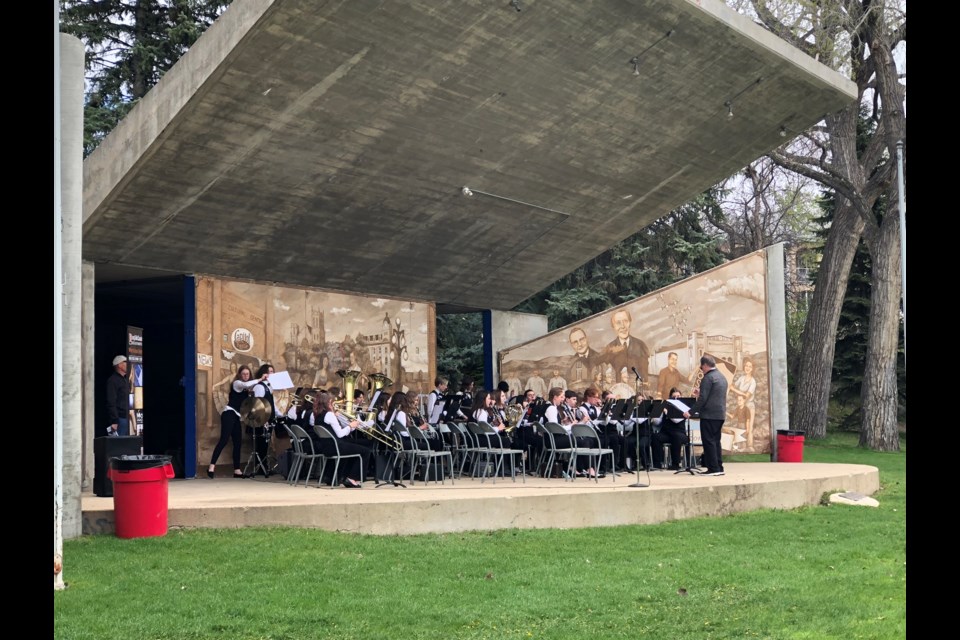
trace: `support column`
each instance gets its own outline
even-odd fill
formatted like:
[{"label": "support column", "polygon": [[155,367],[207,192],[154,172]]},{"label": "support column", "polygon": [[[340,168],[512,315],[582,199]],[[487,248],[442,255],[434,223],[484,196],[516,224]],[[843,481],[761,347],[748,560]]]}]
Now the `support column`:
[{"label": "support column", "polygon": [[61,188],[62,324],[62,383],[63,431],[62,436],[63,458],[63,535],[66,540],[82,535],[81,493],[82,489],[82,394],[81,341],[82,271],[81,267],[83,179],[83,116],[84,50],[82,42],[76,37],[60,34],[60,117],[61,135],[60,158]]}]

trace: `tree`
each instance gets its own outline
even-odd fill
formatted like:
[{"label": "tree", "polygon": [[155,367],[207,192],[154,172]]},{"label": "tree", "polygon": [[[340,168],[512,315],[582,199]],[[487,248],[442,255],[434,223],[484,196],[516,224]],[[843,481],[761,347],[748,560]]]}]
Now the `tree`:
[{"label": "tree", "polygon": [[438,375],[447,377],[453,388],[459,388],[464,376],[471,376],[475,381],[482,382],[484,378],[483,351],[483,341],[477,337],[483,335],[481,313],[437,315],[436,339],[437,343],[436,368]]},{"label": "tree", "polygon": [[[837,202],[806,321],[796,395],[791,411],[791,428],[803,430],[811,437],[824,437],[838,322],[852,262],[861,235],[871,257],[871,303],[862,397],[861,445],[877,450],[898,451],[896,371],[899,327],[900,276],[899,227],[894,160],[898,141],[905,140],[905,85],[901,85],[894,50],[906,40],[906,11],[883,0],[832,0],[814,3],[780,3],[752,0],[752,7],[760,24],[820,61],[849,73],[858,88],[858,101],[838,112],[825,116],[823,123],[800,135],[799,146],[785,147],[768,155],[777,164],[819,182],[834,192]],[[864,145],[858,133],[862,107],[875,132]],[[874,207],[883,197],[886,207]]]},{"label": "tree", "polygon": [[813,222],[816,210],[813,194],[809,187],[812,181],[795,173],[785,170],[766,158],[761,158],[747,166],[742,172],[718,185],[719,206],[704,210],[708,223],[723,235],[722,247],[728,259],[734,259],[779,242],[797,244],[809,241],[815,234]]},{"label": "tree", "polygon": [[78,37],[85,45],[86,80],[84,118],[84,155],[88,156],[115,126],[212,23],[232,0],[60,0],[61,31]]},{"label": "tree", "polygon": [[548,328],[553,330],[666,286],[691,275],[721,264],[724,259],[718,248],[718,240],[706,232],[702,222],[707,212],[719,208],[716,191],[708,190],[694,200],[627,238],[517,306],[514,311],[543,314],[548,317]]}]

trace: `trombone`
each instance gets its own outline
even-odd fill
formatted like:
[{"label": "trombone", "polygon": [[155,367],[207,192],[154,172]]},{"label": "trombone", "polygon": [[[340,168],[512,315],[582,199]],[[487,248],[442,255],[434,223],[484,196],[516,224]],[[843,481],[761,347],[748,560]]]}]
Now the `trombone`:
[{"label": "trombone", "polygon": [[[402,444],[395,439],[381,432],[372,422],[363,422],[357,416],[346,411],[337,408],[338,403],[346,404],[346,401],[339,401],[334,403],[335,409],[335,414],[342,425],[360,432],[369,438],[374,440],[398,452],[402,450]],[[358,421],[359,425],[355,428],[350,427],[349,421]]]}]

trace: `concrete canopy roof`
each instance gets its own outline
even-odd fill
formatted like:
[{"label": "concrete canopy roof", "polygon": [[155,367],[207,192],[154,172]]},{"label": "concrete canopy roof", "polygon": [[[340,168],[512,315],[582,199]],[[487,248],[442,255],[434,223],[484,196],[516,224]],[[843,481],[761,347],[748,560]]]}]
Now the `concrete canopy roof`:
[{"label": "concrete canopy roof", "polygon": [[779,130],[800,131],[857,98],[855,85],[714,0],[521,0],[519,12],[505,0],[443,0],[320,2],[313,0],[237,0],[84,162],[83,257],[107,271],[113,266],[210,275],[389,296],[476,308],[508,309],[784,142]]}]

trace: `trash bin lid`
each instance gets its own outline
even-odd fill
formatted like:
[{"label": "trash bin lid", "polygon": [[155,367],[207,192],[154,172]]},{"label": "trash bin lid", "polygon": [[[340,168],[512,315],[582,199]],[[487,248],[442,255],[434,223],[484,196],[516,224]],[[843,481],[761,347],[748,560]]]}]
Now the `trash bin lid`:
[{"label": "trash bin lid", "polygon": [[777,430],[777,435],[790,436],[804,436],[806,431],[801,430]]},{"label": "trash bin lid", "polygon": [[120,471],[131,471],[162,467],[172,462],[172,456],[166,455],[122,455],[110,458],[110,467],[115,470]]}]

